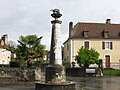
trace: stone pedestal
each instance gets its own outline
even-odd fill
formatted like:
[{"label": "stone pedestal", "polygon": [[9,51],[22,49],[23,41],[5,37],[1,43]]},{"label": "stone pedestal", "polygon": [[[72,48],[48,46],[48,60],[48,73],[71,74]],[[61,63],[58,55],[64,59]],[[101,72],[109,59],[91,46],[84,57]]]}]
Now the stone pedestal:
[{"label": "stone pedestal", "polygon": [[54,64],[56,65],[48,65],[46,68],[46,81],[48,82],[55,83],[59,83],[67,81],[66,80],[65,76],[65,72],[64,67],[58,64]]},{"label": "stone pedestal", "polygon": [[59,84],[61,83],[57,84],[56,83],[52,84],[54,83],[42,82],[37,82],[39,83],[35,83],[36,88],[34,89],[37,90],[75,90],[75,83],[73,82],[66,82]]},{"label": "stone pedestal", "polygon": [[48,65],[46,68],[46,73],[45,78],[46,76],[45,81],[40,82],[36,82],[35,85],[35,90],[75,90],[75,84],[77,83],[70,81],[66,81],[65,73],[64,66],[58,65],[60,64],[57,64],[53,65]]}]

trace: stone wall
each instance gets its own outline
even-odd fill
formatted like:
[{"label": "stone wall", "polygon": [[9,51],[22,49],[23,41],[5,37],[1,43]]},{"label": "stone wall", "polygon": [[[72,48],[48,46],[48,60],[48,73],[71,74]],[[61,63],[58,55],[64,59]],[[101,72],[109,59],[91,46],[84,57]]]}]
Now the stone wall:
[{"label": "stone wall", "polygon": [[[24,69],[24,70],[18,69],[18,68],[0,68],[0,77],[6,77],[6,80],[7,80],[7,77],[9,77],[10,78],[11,77],[12,78],[12,77],[15,78],[17,81],[34,81],[34,80],[37,80],[37,81],[41,79],[41,69],[34,69],[33,71],[32,69]],[[3,72],[3,73],[2,73]],[[3,75],[2,74],[3,74]],[[2,79],[1,80],[2,80]]]}]

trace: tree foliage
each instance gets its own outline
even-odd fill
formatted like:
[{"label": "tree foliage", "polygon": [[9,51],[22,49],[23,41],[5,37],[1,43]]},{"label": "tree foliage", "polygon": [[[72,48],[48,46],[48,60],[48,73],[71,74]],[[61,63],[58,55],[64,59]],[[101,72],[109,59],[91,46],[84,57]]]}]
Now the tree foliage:
[{"label": "tree foliage", "polygon": [[19,45],[17,45],[16,54],[18,61],[19,59],[22,64],[25,63],[27,63],[27,66],[30,67],[33,61],[38,60],[36,61],[40,60],[44,60],[43,59],[45,55],[45,46],[40,43],[40,42],[42,38],[43,37],[39,37],[39,38],[35,35],[29,35],[25,36],[20,36],[18,41]]},{"label": "tree foliage", "polygon": [[96,50],[92,48],[90,49],[81,47],[78,52],[78,55],[75,56],[75,60],[76,60],[80,67],[89,67],[90,64],[98,64],[99,60],[99,54]]}]

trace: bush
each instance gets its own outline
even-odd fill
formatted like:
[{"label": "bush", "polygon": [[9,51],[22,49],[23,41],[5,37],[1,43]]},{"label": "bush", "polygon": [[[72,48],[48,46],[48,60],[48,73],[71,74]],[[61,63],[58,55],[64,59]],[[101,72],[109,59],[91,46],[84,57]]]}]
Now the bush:
[{"label": "bush", "polygon": [[98,61],[99,57],[99,54],[96,50],[92,48],[90,49],[81,47],[78,51],[77,53],[79,54],[75,56],[75,59],[81,68],[82,67],[88,68],[90,66],[88,65],[94,64],[98,64],[99,60]]},{"label": "bush", "polygon": [[10,67],[20,67],[20,64],[19,63],[15,61],[11,61],[10,63]]}]

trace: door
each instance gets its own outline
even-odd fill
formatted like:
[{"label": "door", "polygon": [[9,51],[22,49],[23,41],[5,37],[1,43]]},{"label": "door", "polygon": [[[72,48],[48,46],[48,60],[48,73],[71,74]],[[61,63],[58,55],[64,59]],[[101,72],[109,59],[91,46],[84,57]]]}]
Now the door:
[{"label": "door", "polygon": [[106,61],[105,62],[106,68],[110,67],[110,56],[108,55],[106,55],[105,58]]}]

